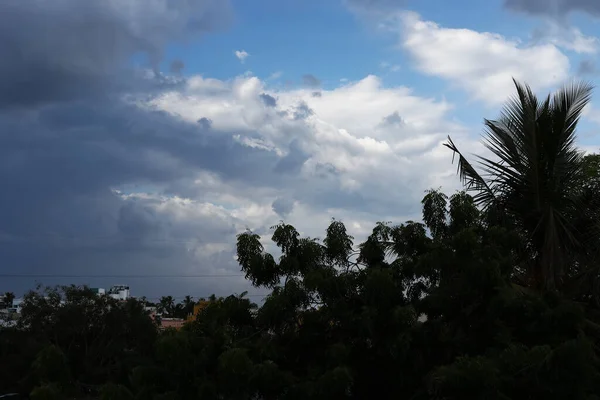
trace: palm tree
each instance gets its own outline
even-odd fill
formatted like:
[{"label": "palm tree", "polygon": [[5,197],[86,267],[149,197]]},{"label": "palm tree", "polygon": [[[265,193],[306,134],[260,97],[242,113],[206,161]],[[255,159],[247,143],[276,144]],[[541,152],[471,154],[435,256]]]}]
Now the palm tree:
[{"label": "palm tree", "polygon": [[183,305],[186,315],[190,314],[193,312],[193,308],[195,303],[192,296],[188,295],[186,295],[183,300]]},{"label": "palm tree", "polygon": [[577,265],[576,258],[596,235],[589,225],[585,230],[579,229],[583,225],[575,222],[585,208],[583,204],[589,205],[589,196],[573,187],[572,183],[581,179],[583,154],[575,145],[576,127],[585,106],[590,102],[593,87],[585,82],[567,85],[540,101],[529,87],[514,81],[518,94],[507,102],[498,120],[485,120],[484,144],[496,159],[478,156],[481,174],[463,156],[449,137],[445,145],[458,155],[458,172],[467,190],[474,192],[474,200],[497,223],[509,224],[522,232],[529,257],[526,261],[526,277],[529,284],[540,289],[552,290],[561,286],[572,271],[565,270],[565,265]]},{"label": "palm tree", "polygon": [[160,298],[158,307],[161,313],[165,313],[170,316],[174,314],[175,309],[175,305],[174,298],[171,296],[164,296]]},{"label": "palm tree", "polygon": [[175,304],[172,314],[171,315],[171,316],[177,318],[184,318],[186,315],[184,308],[184,304],[180,303]]}]

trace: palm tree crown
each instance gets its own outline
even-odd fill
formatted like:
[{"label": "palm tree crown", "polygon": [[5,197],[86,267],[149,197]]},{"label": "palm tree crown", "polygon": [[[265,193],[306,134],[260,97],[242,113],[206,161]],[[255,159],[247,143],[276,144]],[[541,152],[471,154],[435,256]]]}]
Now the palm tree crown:
[{"label": "palm tree crown", "polygon": [[458,155],[458,172],[467,190],[474,192],[474,200],[498,223],[509,223],[523,232],[528,255],[527,276],[537,287],[553,290],[564,282],[566,263],[574,263],[573,256],[592,237],[592,232],[579,229],[576,222],[576,213],[581,212],[585,195],[573,186],[573,182],[581,181],[583,153],[575,146],[576,127],[584,108],[591,100],[592,86],[586,83],[575,83],[564,87],[542,100],[538,99],[529,86],[514,81],[517,94],[506,103],[498,120],[485,120],[484,145],[493,155],[495,159],[477,156],[481,173],[476,170],[460,152],[450,138],[445,145]]}]

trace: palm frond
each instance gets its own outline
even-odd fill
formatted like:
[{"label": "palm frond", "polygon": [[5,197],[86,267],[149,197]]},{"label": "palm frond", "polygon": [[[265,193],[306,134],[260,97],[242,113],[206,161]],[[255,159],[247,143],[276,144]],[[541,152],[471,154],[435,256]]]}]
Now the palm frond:
[{"label": "palm frond", "polygon": [[561,123],[556,127],[566,136],[571,135],[573,132],[585,106],[589,104],[594,86],[588,82],[580,81],[564,87],[557,91],[553,97],[552,102],[552,108],[559,118],[556,118],[555,121]]},{"label": "palm frond", "polygon": [[547,150],[548,166],[553,177],[562,177],[554,182],[558,185],[565,185],[575,178],[580,169],[583,153],[578,150],[575,145],[576,135],[576,127],[584,108],[590,102],[593,85],[583,82],[568,85],[556,92],[552,100],[552,110],[551,127],[553,134],[546,145]]},{"label": "palm frond", "polygon": [[476,203],[488,207],[495,202],[496,198],[494,192],[485,180],[475,169],[462,154],[453,142],[451,138],[448,135],[448,142],[443,145],[453,151],[453,163],[455,155],[458,155],[458,159],[457,172],[467,191],[472,191],[477,193],[472,197]]}]

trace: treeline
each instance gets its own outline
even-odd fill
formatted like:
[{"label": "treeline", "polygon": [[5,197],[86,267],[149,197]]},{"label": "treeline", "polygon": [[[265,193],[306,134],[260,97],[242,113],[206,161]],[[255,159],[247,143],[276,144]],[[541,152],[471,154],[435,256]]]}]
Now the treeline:
[{"label": "treeline", "polygon": [[[156,303],[148,300],[144,297],[138,299],[148,307],[154,308],[155,312],[161,316],[173,318],[185,319],[192,315],[194,307],[196,303],[193,297],[187,294],[181,301],[177,303],[174,297],[169,295],[160,297]],[[198,301],[204,302],[206,300],[201,297]],[[210,298],[214,300],[214,296]]]},{"label": "treeline", "polygon": [[422,222],[409,221],[400,225],[378,222],[367,240],[357,246],[341,221],[332,221],[322,240],[300,236],[293,226],[282,223],[273,228],[272,240],[283,254],[277,259],[265,252],[257,234],[248,231],[237,236],[237,255],[243,272],[254,286],[272,290],[260,309],[242,295],[211,300],[194,321],[178,331],[159,332],[138,300],[122,303],[92,294],[87,288],[68,287],[27,294],[18,327],[0,331],[0,390],[31,394],[32,399],[94,398],[107,399],[263,399],[267,400],[342,399],[598,399],[600,392],[600,304],[599,155],[584,156],[574,145],[575,126],[592,89],[585,85],[572,85],[541,101],[525,86],[517,85],[517,96],[508,103],[500,119],[486,122],[486,143],[497,159],[481,159],[481,176],[450,140],[447,144],[459,157],[459,171],[467,190],[448,197],[437,189],[425,193]]}]

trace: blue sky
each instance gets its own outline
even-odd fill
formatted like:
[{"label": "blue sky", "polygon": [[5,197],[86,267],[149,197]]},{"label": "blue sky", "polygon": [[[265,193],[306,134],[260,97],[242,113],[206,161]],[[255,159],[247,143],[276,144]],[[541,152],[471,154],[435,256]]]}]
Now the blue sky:
[{"label": "blue sky", "polygon": [[[468,96],[442,79],[422,74],[412,65],[410,56],[399,47],[398,37],[376,28],[379,21],[356,12],[346,2],[338,0],[316,1],[270,1],[249,2],[238,0],[232,2],[235,14],[230,25],[201,38],[167,46],[162,68],[167,70],[171,59],[185,60],[185,75],[199,74],[225,80],[248,71],[265,80],[274,74],[280,77],[268,81],[272,87],[301,85],[304,74],[310,74],[319,78],[323,88],[330,89],[339,85],[341,79],[358,80],[370,74],[379,75],[387,86],[409,85],[423,96],[443,97],[455,103],[471,103],[465,109],[457,108],[455,116],[468,123],[480,123],[484,115],[490,118],[495,108],[474,108]],[[389,1],[386,10],[408,10],[416,12],[425,20],[434,22],[446,28],[465,29],[502,35],[507,39],[519,41],[525,46],[535,43],[532,38],[537,30],[547,30],[547,26],[560,24],[545,16],[532,15],[505,8],[501,0],[483,2],[468,0],[458,0],[450,8],[441,0],[421,1]],[[600,31],[593,16],[588,13],[577,11],[565,16],[566,21],[559,21],[562,29],[577,28],[592,39],[600,35]],[[597,54],[583,54],[564,48],[572,64],[572,73],[576,75],[579,63],[595,59]],[[241,49],[251,55],[241,64],[233,55],[235,51]],[[385,2],[373,2],[372,9]],[[594,76],[583,76],[593,80]]]},{"label": "blue sky", "polygon": [[[600,41],[600,5],[593,0],[540,2],[535,0],[455,1],[450,8],[445,1],[357,0],[230,0],[122,0],[54,1],[10,0],[0,14],[0,32],[7,46],[1,47],[0,84],[0,177],[5,189],[0,202],[0,290],[25,291],[39,281],[46,284],[75,283],[100,287],[128,283],[135,295],[220,295],[248,290],[260,297],[240,276],[235,256],[235,235],[248,228],[260,234],[266,249],[271,251],[269,227],[281,220],[294,224],[303,234],[319,238],[332,217],[342,220],[358,241],[366,237],[376,221],[400,222],[420,218],[419,202],[426,189],[441,187],[449,194],[460,188],[450,153],[442,145],[449,134],[465,154],[485,152],[479,140],[483,118],[494,118],[513,91],[511,77],[527,82],[542,95],[575,78],[598,82]],[[587,152],[599,148],[600,101],[594,100],[580,123],[579,143]],[[153,275],[172,276],[154,280]]]},{"label": "blue sky", "polygon": [[[298,83],[304,74],[311,73],[321,77],[324,84],[335,85],[344,77],[358,79],[370,73],[378,73],[380,60],[390,56],[384,37],[379,37],[357,22],[356,17],[336,1],[318,3],[310,1],[303,3],[291,0],[288,5],[277,5],[270,1],[255,3],[238,1],[233,3],[237,14],[231,27],[226,31],[208,35],[187,45],[171,46],[167,53],[169,58],[186,59],[186,74],[202,73],[221,79],[226,79],[250,70],[259,77],[266,78],[276,72],[282,72],[281,83],[290,80]],[[244,49],[252,55],[241,65],[233,55],[238,49]],[[388,46],[393,45],[393,41],[388,41]]]}]

